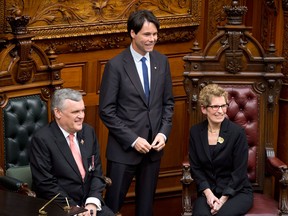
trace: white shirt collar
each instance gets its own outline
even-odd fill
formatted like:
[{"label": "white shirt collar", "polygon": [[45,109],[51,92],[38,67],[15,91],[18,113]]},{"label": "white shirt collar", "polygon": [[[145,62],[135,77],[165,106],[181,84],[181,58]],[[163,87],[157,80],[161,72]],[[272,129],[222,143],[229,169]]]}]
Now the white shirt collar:
[{"label": "white shirt collar", "polygon": [[[139,60],[140,62],[143,56],[137,52],[133,49],[132,44],[130,46],[130,50],[133,57],[135,61],[139,62]],[[148,51],[144,56],[147,60],[147,62],[150,62],[150,56]]]},{"label": "white shirt collar", "polygon": [[[66,139],[68,137],[70,133],[69,133],[58,125],[64,136]],[[74,137],[76,137],[76,133],[74,133]]]}]

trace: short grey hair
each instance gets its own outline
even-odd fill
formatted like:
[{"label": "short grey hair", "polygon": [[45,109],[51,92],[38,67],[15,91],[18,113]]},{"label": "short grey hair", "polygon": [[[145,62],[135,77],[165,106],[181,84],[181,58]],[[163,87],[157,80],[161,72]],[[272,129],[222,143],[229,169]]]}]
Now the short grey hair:
[{"label": "short grey hair", "polygon": [[57,108],[61,110],[64,108],[64,102],[67,98],[68,99],[78,102],[82,100],[83,99],[82,94],[78,91],[73,89],[67,88],[61,88],[63,89],[56,90],[54,93],[53,98],[52,96],[51,108],[53,111],[56,107]]}]

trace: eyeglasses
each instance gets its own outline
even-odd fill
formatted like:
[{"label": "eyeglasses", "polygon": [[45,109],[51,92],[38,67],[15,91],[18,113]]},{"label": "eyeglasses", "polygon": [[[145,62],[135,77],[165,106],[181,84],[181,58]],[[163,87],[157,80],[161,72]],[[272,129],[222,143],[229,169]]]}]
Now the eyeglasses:
[{"label": "eyeglasses", "polygon": [[213,111],[218,111],[220,108],[220,106],[222,110],[225,109],[227,109],[229,105],[228,104],[225,104],[221,105],[212,105],[206,106],[212,108]]}]

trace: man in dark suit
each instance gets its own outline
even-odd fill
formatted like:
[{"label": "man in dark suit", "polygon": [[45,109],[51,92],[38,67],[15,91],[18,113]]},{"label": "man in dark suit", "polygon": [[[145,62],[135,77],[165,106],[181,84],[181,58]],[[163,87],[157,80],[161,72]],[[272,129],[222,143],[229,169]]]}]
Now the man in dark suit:
[{"label": "man in dark suit", "polygon": [[[92,209],[94,215],[105,215],[110,216],[114,215],[110,209],[103,204],[102,193],[106,185],[103,178],[99,147],[95,133],[93,128],[87,124],[83,123],[85,114],[85,106],[80,92],[70,89],[61,89],[56,91],[52,99],[52,109],[54,114],[55,120],[38,131],[33,137],[31,145],[30,160],[33,183],[33,188],[39,198],[50,199],[59,193],[55,201],[65,206],[68,200],[70,206],[84,206],[88,211],[82,214],[89,216]],[[75,159],[71,149],[74,144],[76,153],[80,159]],[[79,161],[79,169],[77,164]]]},{"label": "man in dark suit", "polygon": [[[127,25],[128,32],[132,40],[130,47],[112,59],[106,64],[101,84],[99,108],[101,118],[109,130],[108,143],[106,151],[107,163],[107,176],[111,178],[113,183],[111,187],[107,190],[105,200],[108,206],[115,212],[119,211],[123,203],[133,177],[137,178],[135,190],[136,196],[136,216],[153,216],[153,202],[160,166],[160,161],[163,154],[163,150],[171,129],[174,105],[174,101],[172,91],[172,83],[169,65],[167,57],[153,50],[155,44],[157,40],[157,35],[159,28],[159,22],[152,12],[145,10],[133,12],[129,17]],[[148,72],[148,78],[143,77],[144,71]],[[143,56],[147,59],[142,60]]]}]

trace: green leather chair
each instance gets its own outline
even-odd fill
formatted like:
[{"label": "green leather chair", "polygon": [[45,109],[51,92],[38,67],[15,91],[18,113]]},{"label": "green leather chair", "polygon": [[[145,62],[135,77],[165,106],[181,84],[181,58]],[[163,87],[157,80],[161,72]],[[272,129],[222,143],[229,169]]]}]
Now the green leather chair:
[{"label": "green leather chair", "polygon": [[30,190],[32,183],[32,177],[29,162],[29,151],[31,138],[35,131],[48,123],[47,105],[46,102],[41,99],[40,95],[30,95],[32,96],[27,96],[12,98],[8,101],[7,105],[2,109],[4,142],[4,150],[5,164],[4,171],[5,175],[0,177],[0,187],[6,189],[34,196],[36,195]]}]

